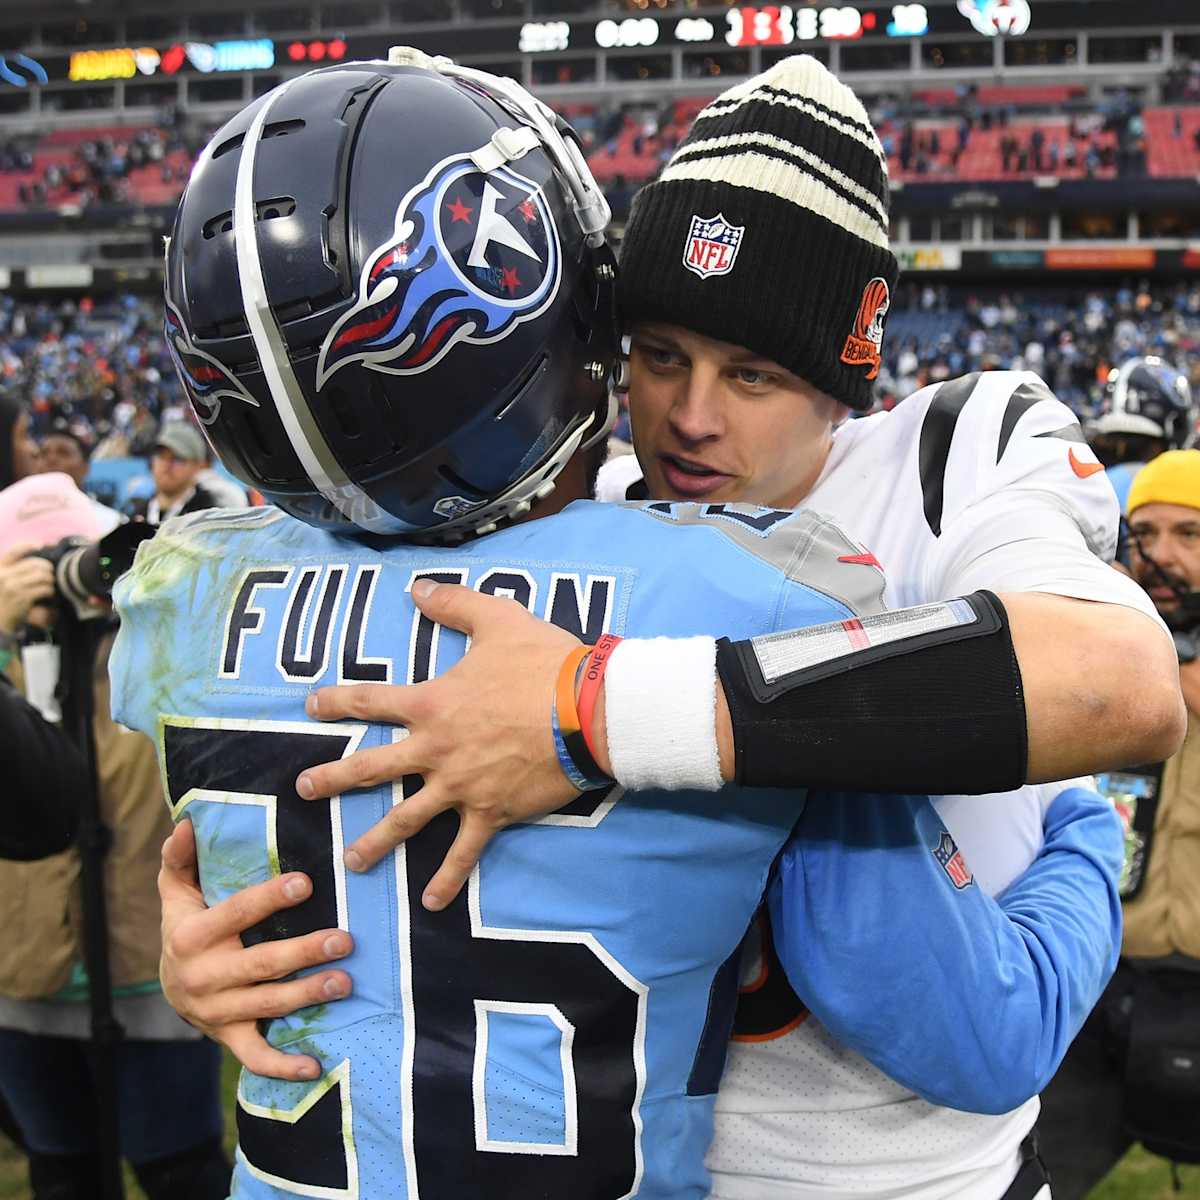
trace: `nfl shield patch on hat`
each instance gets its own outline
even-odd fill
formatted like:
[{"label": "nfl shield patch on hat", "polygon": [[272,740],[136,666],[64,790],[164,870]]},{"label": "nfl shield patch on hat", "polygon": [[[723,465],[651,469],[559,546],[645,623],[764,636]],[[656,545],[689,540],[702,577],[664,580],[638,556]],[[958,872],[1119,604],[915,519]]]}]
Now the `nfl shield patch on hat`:
[{"label": "nfl shield patch on hat", "polygon": [[683,255],[683,265],[701,278],[728,274],[733,268],[746,226],[732,226],[721,213],[713,217],[702,217],[696,214],[692,217]]}]

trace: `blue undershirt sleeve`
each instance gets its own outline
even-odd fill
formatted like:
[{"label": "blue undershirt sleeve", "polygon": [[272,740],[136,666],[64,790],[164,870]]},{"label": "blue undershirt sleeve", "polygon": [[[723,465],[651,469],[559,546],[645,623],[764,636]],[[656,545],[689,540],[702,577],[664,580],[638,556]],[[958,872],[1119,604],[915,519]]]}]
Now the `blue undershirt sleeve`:
[{"label": "blue undershirt sleeve", "polygon": [[1121,823],[1107,801],[1089,789],[1071,786],[1056,797],[1046,814],[1044,847],[1030,868],[995,900],[981,891],[927,797],[811,793],[804,816],[781,857],[768,897],[776,948],[793,988],[830,1033],[922,1097],[936,1104],[985,1113],[1009,1112],[1046,1085],[1115,969],[1121,938],[1121,912],[1117,886],[1123,850]]}]

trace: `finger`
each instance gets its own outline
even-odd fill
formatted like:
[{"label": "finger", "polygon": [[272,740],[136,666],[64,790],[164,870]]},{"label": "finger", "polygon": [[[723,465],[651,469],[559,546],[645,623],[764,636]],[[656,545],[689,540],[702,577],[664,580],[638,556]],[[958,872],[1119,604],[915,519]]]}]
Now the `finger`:
[{"label": "finger", "polygon": [[170,935],[169,950],[173,958],[186,959],[224,940],[238,935],[281,910],[295,906],[308,898],[312,889],[311,882],[306,875],[295,872],[243,889],[175,928]]},{"label": "finger", "polygon": [[405,737],[390,744],[361,750],[347,757],[307,769],[296,779],[296,793],[306,799],[324,799],[357,789],[373,787],[385,782],[399,781],[406,775],[417,774],[429,764],[423,761],[422,743],[419,738]]},{"label": "finger", "polygon": [[171,834],[163,843],[162,852],[163,865],[174,872],[190,874],[192,883],[198,883],[196,876],[196,851],[194,829],[190,818],[184,818],[176,824]]},{"label": "finger", "polygon": [[158,877],[158,889],[163,908],[164,924],[206,907],[199,884],[195,851],[194,833],[190,819],[185,819],[178,824],[163,844],[161,852],[161,867]]},{"label": "finger", "polygon": [[347,848],[344,858],[346,866],[355,871],[367,870],[404,841],[422,829],[436,816],[451,807],[450,801],[442,796],[434,784],[430,783],[410,798],[395,806],[375,825]]},{"label": "finger", "polygon": [[205,1027],[221,1027],[238,1022],[280,1018],[309,1007],[331,1003],[348,995],[352,989],[351,979],[345,971],[329,971],[285,982],[259,984],[227,990],[199,1000],[190,1005],[190,1013]]},{"label": "finger", "polygon": [[214,993],[262,982],[278,980],[306,968],[320,966],[347,956],[354,946],[350,933],[337,929],[328,929],[288,939],[263,943],[249,948],[233,950],[221,956],[207,967],[204,991]]},{"label": "finger", "polygon": [[0,565],[6,566],[15,563],[24,558],[37,548],[36,543],[20,542],[11,546],[0,555]]},{"label": "finger", "polygon": [[526,610],[512,599],[485,595],[463,585],[451,584],[435,584],[429,580],[416,580],[411,590],[416,605],[421,612],[435,622],[474,636],[478,627],[490,619],[494,621],[516,612],[526,616]]},{"label": "finger", "polygon": [[322,1071],[319,1062],[311,1056],[285,1053],[272,1047],[261,1034],[253,1022],[243,1022],[215,1031],[215,1039],[222,1042],[246,1069],[257,1075],[295,1081],[316,1079]]},{"label": "finger", "polygon": [[407,724],[413,717],[414,704],[419,704],[421,694],[430,686],[426,683],[408,686],[375,684],[344,685],[317,689],[306,698],[305,707],[308,716],[322,720],[334,720],[347,718],[399,725]]},{"label": "finger", "polygon": [[12,565],[7,577],[19,585],[32,584],[36,582],[53,582],[54,576],[54,568],[47,560],[39,558],[27,558]]},{"label": "finger", "polygon": [[461,823],[459,832],[446,855],[441,866],[426,888],[422,898],[423,907],[431,911],[438,911],[444,908],[456,898],[477,864],[484,849],[497,830],[467,815]]}]

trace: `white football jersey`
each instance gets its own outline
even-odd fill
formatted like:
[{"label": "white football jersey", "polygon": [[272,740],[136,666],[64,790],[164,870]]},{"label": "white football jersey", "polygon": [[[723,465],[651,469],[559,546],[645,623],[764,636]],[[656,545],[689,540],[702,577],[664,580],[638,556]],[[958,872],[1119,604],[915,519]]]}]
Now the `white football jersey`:
[{"label": "white football jersey", "polygon": [[[1159,620],[1146,593],[1111,566],[1120,521],[1116,497],[1073,415],[1032,372],[978,373],[922,389],[889,412],[849,421],[838,429],[825,467],[804,505],[832,516],[882,567],[889,607],[912,606],[985,589],[995,592],[1035,591],[1126,605]],[[1001,1117],[960,1112],[922,1101],[832,1038],[813,1016],[784,1022],[778,1035],[733,1043],[718,1097],[715,1136],[709,1156],[714,1200],[825,1200],[838,1197],[900,1200],[999,1200],[1018,1170],[1020,1144],[1037,1119],[1037,1098]],[[994,895],[1025,870],[1041,847],[1044,811],[1064,784],[1027,786],[1002,796],[940,796],[934,802],[981,886]],[[605,465],[596,493],[601,500],[623,500],[641,476],[635,460],[630,455]]]}]

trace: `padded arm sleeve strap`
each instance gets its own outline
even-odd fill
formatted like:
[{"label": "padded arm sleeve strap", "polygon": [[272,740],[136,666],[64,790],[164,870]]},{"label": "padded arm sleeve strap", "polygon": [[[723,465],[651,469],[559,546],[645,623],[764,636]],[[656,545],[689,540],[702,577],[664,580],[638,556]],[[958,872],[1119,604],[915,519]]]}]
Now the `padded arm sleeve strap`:
[{"label": "padded arm sleeve strap", "polygon": [[1004,607],[994,594],[983,590],[959,599],[736,642],[723,639],[717,643],[717,667],[731,714],[736,752],[736,781],[744,786],[785,787],[803,785],[847,790],[937,794],[1005,792],[1025,781],[1028,746],[1023,688]]}]

